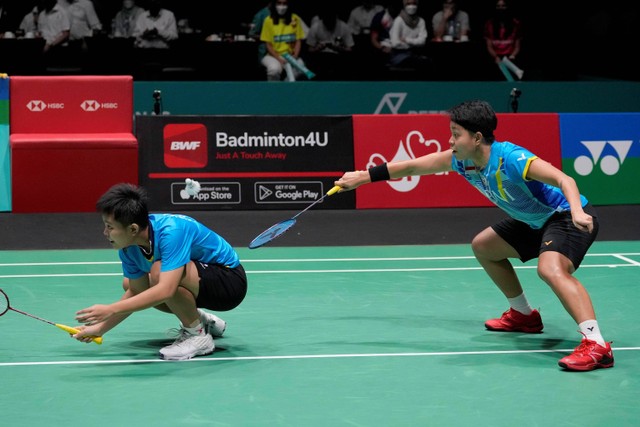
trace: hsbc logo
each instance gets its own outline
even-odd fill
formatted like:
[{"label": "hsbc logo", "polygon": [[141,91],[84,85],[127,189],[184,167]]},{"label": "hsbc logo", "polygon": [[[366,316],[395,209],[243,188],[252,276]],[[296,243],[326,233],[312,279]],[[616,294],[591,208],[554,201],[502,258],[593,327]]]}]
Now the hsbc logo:
[{"label": "hsbc logo", "polygon": [[48,104],[43,101],[39,100],[31,100],[26,105],[27,109],[33,112],[41,112],[47,109],[47,108],[52,109],[64,109],[64,103],[50,103]]},{"label": "hsbc logo", "polygon": [[172,168],[204,168],[208,162],[208,149],[207,128],[202,124],[175,123],[166,125],[163,130],[164,150],[164,162],[167,167]]},{"label": "hsbc logo", "polygon": [[118,103],[114,102],[106,102],[102,103],[98,101],[94,100],[84,100],[80,105],[81,109],[87,112],[93,112],[97,111],[101,109],[118,109]]},{"label": "hsbc logo", "polygon": [[89,112],[91,112],[96,111],[100,109],[100,103],[94,100],[86,100],[82,102],[80,106],[82,110]]}]

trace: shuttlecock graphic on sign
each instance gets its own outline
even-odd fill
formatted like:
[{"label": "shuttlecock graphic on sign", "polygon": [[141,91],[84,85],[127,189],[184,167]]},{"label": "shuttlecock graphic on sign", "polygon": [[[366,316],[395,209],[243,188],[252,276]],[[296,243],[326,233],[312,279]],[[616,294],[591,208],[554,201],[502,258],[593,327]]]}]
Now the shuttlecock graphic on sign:
[{"label": "shuttlecock graphic on sign", "polygon": [[181,190],[180,195],[182,199],[187,200],[193,197],[195,198],[198,194],[201,188],[200,184],[198,181],[188,178],[185,181],[185,189]]}]

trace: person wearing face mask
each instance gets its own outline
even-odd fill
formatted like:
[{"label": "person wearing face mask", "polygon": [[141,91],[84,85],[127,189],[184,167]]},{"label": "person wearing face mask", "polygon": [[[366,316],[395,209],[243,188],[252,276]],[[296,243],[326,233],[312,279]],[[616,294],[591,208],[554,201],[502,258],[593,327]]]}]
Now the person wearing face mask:
[{"label": "person wearing face mask", "polygon": [[275,0],[270,7],[270,13],[263,23],[260,39],[265,45],[267,53],[261,60],[262,66],[266,69],[267,81],[281,81],[287,68],[288,80],[296,80],[304,74],[297,68],[287,66],[288,62],[283,55],[291,55],[300,67],[305,67],[304,62],[300,56],[305,33],[304,26],[300,17],[291,11],[289,0]]},{"label": "person wearing face mask", "polygon": [[424,49],[428,35],[425,20],[418,15],[418,0],[403,0],[403,8],[393,22],[389,31],[390,42],[392,48],[389,61],[390,67],[396,67],[412,69],[420,72],[422,78],[426,76],[423,74],[429,72],[432,64],[431,59],[424,55]]},{"label": "person wearing face mask", "polygon": [[515,64],[516,58],[520,52],[522,36],[522,29],[520,20],[515,17],[510,10],[506,0],[497,0],[493,16],[486,21],[484,27],[484,35],[487,51],[489,55],[498,66],[500,70],[507,80],[511,80],[509,72],[512,72],[518,79],[522,79],[524,71]]},{"label": "person wearing face mask", "polygon": [[117,13],[112,23],[111,36],[115,38],[129,38],[133,37],[133,33],[137,19],[144,11],[142,8],[136,5],[135,0],[122,0],[122,8]]},{"label": "person wearing face mask", "polygon": [[464,11],[459,9],[456,0],[444,0],[443,9],[435,13],[432,18],[432,26],[434,34],[433,41],[438,42],[442,41],[449,42],[464,42],[469,41],[469,34],[470,30],[469,19],[469,15]]}]

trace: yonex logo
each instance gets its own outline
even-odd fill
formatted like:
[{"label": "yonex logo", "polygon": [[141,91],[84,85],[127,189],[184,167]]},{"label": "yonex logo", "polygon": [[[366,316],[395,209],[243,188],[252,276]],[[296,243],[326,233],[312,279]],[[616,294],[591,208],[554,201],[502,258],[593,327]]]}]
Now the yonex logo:
[{"label": "yonex logo", "polygon": [[27,107],[30,111],[35,112],[40,112],[45,110],[46,108],[46,103],[40,100],[32,100],[27,103]]},{"label": "yonex logo", "polygon": [[[630,150],[633,141],[629,140],[618,140],[616,141],[580,141],[588,150],[591,156],[582,155],[576,158],[574,162],[575,171],[580,175],[585,176],[590,174],[593,170],[595,165],[599,163],[602,172],[608,175],[615,175],[619,170],[622,164],[625,160]],[[607,145],[612,147],[616,155],[608,154],[602,155]]]},{"label": "yonex logo", "polygon": [[80,106],[84,111],[88,112],[92,112],[96,111],[100,109],[100,103],[94,100],[86,100],[82,102]]}]

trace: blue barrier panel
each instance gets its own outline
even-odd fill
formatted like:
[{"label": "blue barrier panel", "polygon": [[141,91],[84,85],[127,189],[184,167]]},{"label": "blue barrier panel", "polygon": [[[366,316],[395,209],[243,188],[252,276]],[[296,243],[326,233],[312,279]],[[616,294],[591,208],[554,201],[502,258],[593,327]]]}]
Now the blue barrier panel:
[{"label": "blue barrier panel", "polygon": [[11,179],[10,158],[9,135],[9,78],[5,75],[0,75],[0,211],[11,211]]}]

